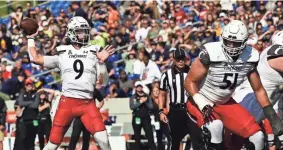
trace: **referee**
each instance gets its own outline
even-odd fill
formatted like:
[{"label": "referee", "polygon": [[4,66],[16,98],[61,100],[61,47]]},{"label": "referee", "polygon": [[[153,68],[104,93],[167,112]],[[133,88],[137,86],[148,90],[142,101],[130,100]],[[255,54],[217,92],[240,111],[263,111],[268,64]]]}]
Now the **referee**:
[{"label": "referee", "polygon": [[[172,145],[171,150],[179,150],[180,143],[185,136],[189,133],[192,144],[194,150],[198,150],[201,149],[199,143],[200,139],[201,131],[193,121],[189,117],[186,110],[186,104],[188,97],[184,87],[184,82],[190,67],[186,65],[186,60],[187,62],[186,56],[184,50],[180,49],[176,49],[173,53],[174,63],[171,68],[162,74],[160,83],[159,104],[159,114],[160,120],[168,124],[171,130]],[[170,106],[170,110],[168,114],[168,120],[163,110],[165,103],[165,99],[169,92]]]}]

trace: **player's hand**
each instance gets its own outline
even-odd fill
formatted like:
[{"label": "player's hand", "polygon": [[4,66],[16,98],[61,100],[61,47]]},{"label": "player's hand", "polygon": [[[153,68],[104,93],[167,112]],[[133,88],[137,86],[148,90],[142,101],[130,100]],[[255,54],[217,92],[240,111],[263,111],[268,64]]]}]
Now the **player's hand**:
[{"label": "player's hand", "polygon": [[0,130],[3,130],[5,127],[2,125],[0,125]]},{"label": "player's hand", "polygon": [[108,57],[114,53],[115,47],[114,49],[111,45],[107,45],[104,49],[99,52],[96,53],[97,57],[98,58],[100,62],[105,62],[105,59],[106,61]]},{"label": "player's hand", "polygon": [[206,105],[202,110],[203,118],[205,123],[207,123],[211,122],[216,119],[214,115],[213,117],[213,107],[209,105]]},{"label": "player's hand", "polygon": [[35,38],[38,34],[38,29],[37,32],[31,35],[28,35],[25,37],[30,38]]},{"label": "player's hand", "polygon": [[165,123],[169,123],[168,122],[167,116],[163,113],[160,113],[160,117],[159,115],[161,121]]}]

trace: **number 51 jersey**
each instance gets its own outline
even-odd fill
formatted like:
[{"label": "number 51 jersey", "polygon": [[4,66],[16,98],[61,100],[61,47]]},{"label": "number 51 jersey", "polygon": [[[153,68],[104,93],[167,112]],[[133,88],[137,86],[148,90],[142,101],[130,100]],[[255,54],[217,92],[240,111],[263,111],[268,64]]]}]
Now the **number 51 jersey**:
[{"label": "number 51 jersey", "polygon": [[100,75],[101,69],[106,65],[101,66],[95,54],[99,49],[100,47],[92,45],[93,46],[85,46],[78,50],[71,45],[61,45],[56,48],[58,55],[52,56],[44,56],[44,67],[51,68],[59,68],[61,72],[61,78],[63,79],[62,84],[62,91],[64,96],[68,97],[84,99],[93,99],[93,94],[94,89],[97,79],[98,75]]},{"label": "number 51 jersey", "polygon": [[255,70],[259,60],[259,54],[256,50],[249,46],[247,46],[239,56],[237,60],[234,61],[229,55],[225,53],[222,47],[220,42],[211,42],[213,43],[208,43],[203,46],[203,50],[200,52],[199,57],[200,61],[205,65],[208,66],[208,72],[206,78],[201,81],[199,88],[199,93],[203,95],[207,100],[211,101],[216,104],[223,104],[227,102],[230,98],[234,91],[236,87],[242,83],[247,77],[248,73]]}]

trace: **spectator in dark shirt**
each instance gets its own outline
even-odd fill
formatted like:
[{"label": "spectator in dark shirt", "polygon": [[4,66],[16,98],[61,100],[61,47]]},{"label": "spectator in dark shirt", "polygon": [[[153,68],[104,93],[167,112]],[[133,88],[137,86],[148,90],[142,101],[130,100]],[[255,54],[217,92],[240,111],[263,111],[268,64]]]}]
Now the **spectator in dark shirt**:
[{"label": "spectator in dark shirt", "polygon": [[150,116],[149,111],[154,109],[153,108],[153,102],[149,95],[150,92],[146,85],[143,85],[142,82],[138,81],[135,84],[135,94],[131,97],[130,102],[130,109],[133,110],[133,114],[132,123],[134,131],[134,136],[136,144],[136,150],[140,150],[141,142],[141,128],[143,128],[147,137],[149,146],[151,150],[155,150],[157,149],[155,143],[154,144],[153,134]]},{"label": "spectator in dark shirt", "polygon": [[132,80],[128,80],[127,78],[127,74],[124,70],[120,70],[119,73],[120,78],[119,83],[120,88],[128,95],[130,95],[130,93],[132,90],[133,86],[133,82]]},{"label": "spectator in dark shirt", "polygon": [[44,136],[46,137],[46,141],[49,141],[49,137],[51,128],[51,122],[50,111],[51,101],[48,97],[47,93],[43,91],[40,91],[39,93],[40,97],[40,101],[38,109],[39,109],[39,118],[38,135],[40,147],[41,150],[43,150],[44,146],[44,141],[45,143]]},{"label": "spectator in dark shirt", "polygon": [[24,108],[23,112],[21,116],[21,120],[19,124],[20,135],[20,139],[24,146],[20,149],[22,150],[34,150],[34,143],[37,132],[38,122],[38,115],[39,111],[38,109],[40,98],[39,100],[39,95],[34,89],[34,83],[31,79],[27,79],[25,82],[25,90],[20,93],[18,100],[19,106]]},{"label": "spectator in dark shirt", "polygon": [[72,2],[72,9],[74,9],[74,16],[80,16],[87,20],[91,28],[92,26],[93,28],[93,24],[91,20],[89,19],[88,18],[88,14],[83,10],[85,9],[81,8],[78,2]]},{"label": "spectator in dark shirt", "polygon": [[1,91],[2,92],[6,94],[11,98],[9,99],[15,100],[19,95],[20,91],[24,86],[23,82],[26,77],[26,75],[22,72],[20,73],[16,76],[12,77],[13,78],[6,80],[8,81],[3,81]]}]

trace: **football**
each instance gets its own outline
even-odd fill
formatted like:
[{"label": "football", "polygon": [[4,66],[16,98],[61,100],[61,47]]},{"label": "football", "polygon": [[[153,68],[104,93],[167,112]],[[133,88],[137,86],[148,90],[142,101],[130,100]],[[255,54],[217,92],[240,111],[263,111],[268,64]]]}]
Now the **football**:
[{"label": "football", "polygon": [[35,19],[29,18],[25,18],[27,19],[22,20],[20,24],[20,28],[26,33],[24,34],[31,35],[37,32],[38,27],[39,27],[38,23]]}]

